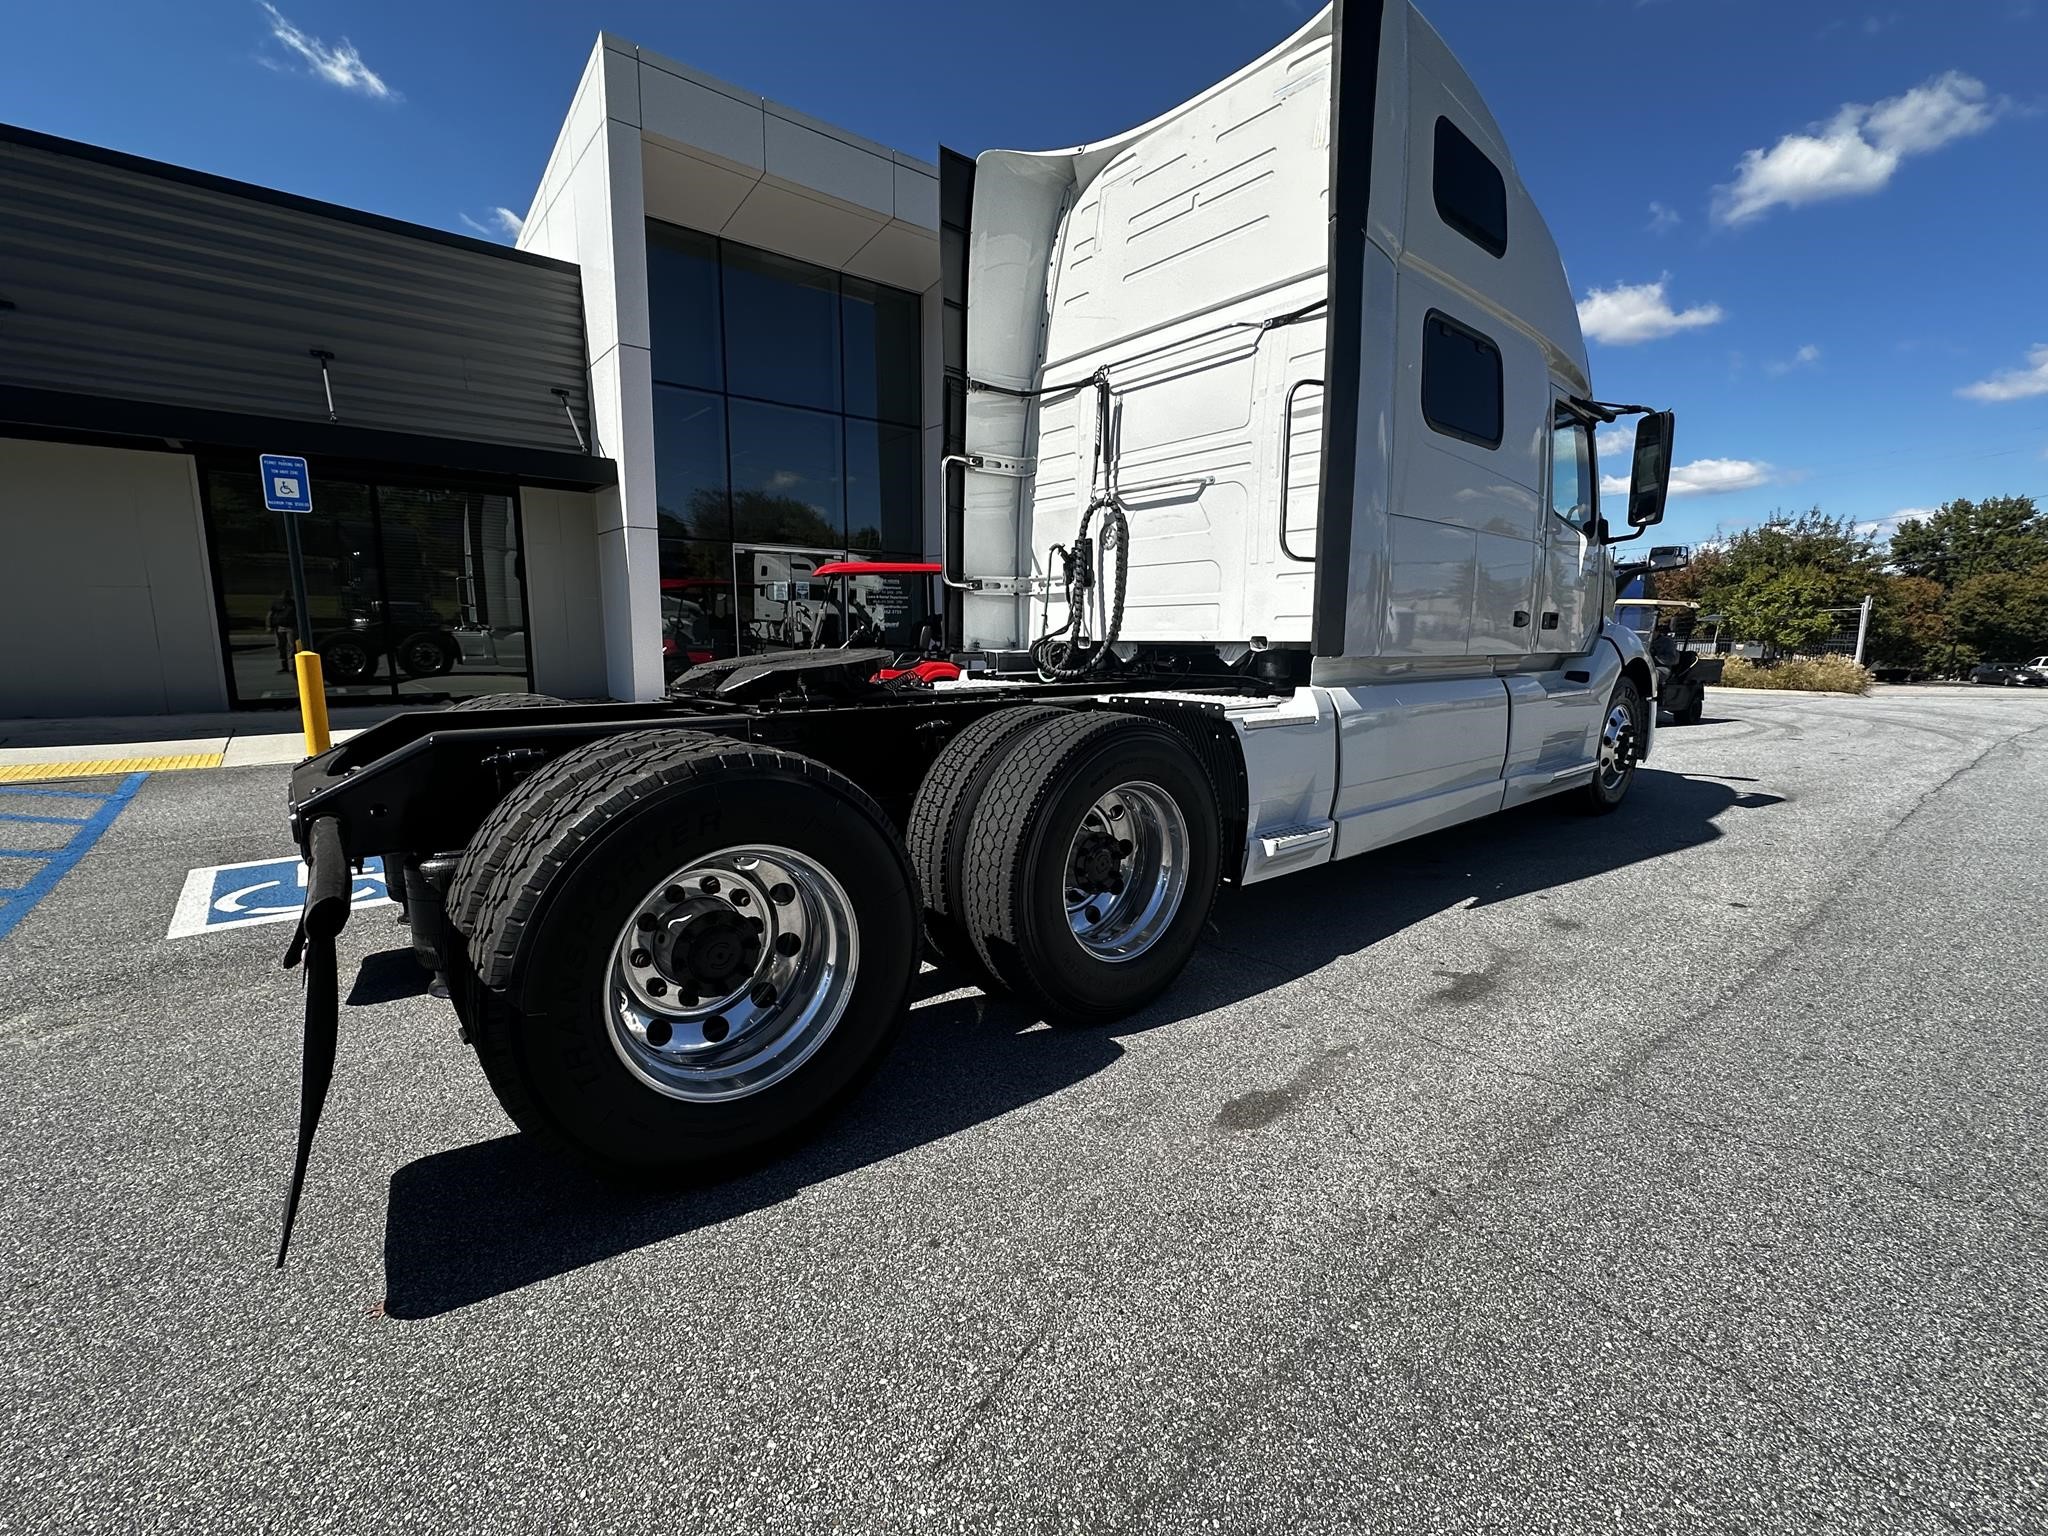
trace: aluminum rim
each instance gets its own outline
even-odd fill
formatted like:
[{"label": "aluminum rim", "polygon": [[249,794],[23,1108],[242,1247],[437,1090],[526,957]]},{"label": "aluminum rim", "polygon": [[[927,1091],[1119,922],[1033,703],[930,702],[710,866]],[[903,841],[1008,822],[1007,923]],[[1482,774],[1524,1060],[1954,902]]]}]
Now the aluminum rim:
[{"label": "aluminum rim", "polygon": [[761,1092],[794,1072],[825,1043],[842,1017],[853,992],[859,964],[858,929],[851,900],[831,871],[811,857],[778,845],[727,848],[698,858],[658,883],[637,904],[614,945],[605,985],[611,1039],[620,1058],[642,1082],[670,1097],[699,1102],[729,1101]]},{"label": "aluminum rim", "polygon": [[1599,757],[1599,774],[1603,790],[1614,791],[1625,781],[1635,764],[1635,724],[1633,714],[1624,702],[1616,702],[1611,708],[1602,729]]},{"label": "aluminum rim", "polygon": [[1063,877],[1066,913],[1073,938],[1090,957],[1109,962],[1125,962],[1141,956],[1160,939],[1181,908],[1189,880],[1189,838],[1184,815],[1173,797],[1154,783],[1137,781],[1121,784],[1099,797],[1085,813],[1070,843]]}]

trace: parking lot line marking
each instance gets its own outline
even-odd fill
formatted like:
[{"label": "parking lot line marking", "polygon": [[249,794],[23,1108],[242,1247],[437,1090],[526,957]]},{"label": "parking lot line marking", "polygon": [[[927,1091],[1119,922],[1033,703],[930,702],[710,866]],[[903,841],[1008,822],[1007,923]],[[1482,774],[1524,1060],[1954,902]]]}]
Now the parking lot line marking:
[{"label": "parking lot line marking", "polygon": [[0,812],[0,820],[30,823],[51,824],[84,825],[92,818],[88,817],[47,816],[23,813]]},{"label": "parking lot line marking", "polygon": [[224,751],[126,758],[46,762],[0,765],[0,784],[106,776],[132,773],[217,768],[223,763]]},{"label": "parking lot line marking", "polygon": [[[102,803],[90,817],[84,819],[62,848],[35,855],[45,861],[42,869],[23,886],[0,892],[0,940],[4,940],[97,842],[139,789],[148,775],[142,771],[129,774],[118,787],[99,796]],[[23,818],[32,820],[69,821],[73,818]]]}]

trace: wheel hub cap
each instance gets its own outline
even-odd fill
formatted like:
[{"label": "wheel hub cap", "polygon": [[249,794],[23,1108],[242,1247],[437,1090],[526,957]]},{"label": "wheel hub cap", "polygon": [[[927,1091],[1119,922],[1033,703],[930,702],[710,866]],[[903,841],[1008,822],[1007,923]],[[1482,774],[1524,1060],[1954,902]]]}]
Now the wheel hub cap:
[{"label": "wheel hub cap", "polygon": [[646,894],[626,919],[614,946],[605,987],[610,1031],[615,1051],[636,1077],[665,1095],[693,1101],[724,1101],[759,1092],[798,1069],[833,1033],[852,996],[859,963],[858,927],[851,898],[823,862],[784,847],[760,845],[720,849],[677,870]]},{"label": "wheel hub cap", "polygon": [[1066,869],[1065,901],[1070,932],[1090,957],[1111,962],[1130,961],[1153,946],[1169,927],[1184,899],[1189,878],[1190,840],[1184,816],[1173,796],[1155,784],[1132,780],[1099,797],[1084,814],[1071,842]]},{"label": "wheel hub cap", "polygon": [[752,920],[714,898],[704,897],[691,900],[666,922],[666,945],[658,967],[671,981],[703,994],[721,995],[730,990],[740,976],[752,973],[760,958],[764,939]]}]

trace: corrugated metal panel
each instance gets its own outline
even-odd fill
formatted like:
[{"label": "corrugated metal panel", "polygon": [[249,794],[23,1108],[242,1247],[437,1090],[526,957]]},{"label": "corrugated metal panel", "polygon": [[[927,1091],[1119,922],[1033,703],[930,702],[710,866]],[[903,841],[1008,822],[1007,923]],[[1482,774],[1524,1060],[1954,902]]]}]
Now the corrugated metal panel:
[{"label": "corrugated metal panel", "polygon": [[329,350],[337,420],[347,425],[574,452],[578,444],[553,388],[567,389],[578,423],[589,431],[580,279],[574,267],[255,192],[97,152],[70,153],[9,138],[0,138],[0,301],[0,384],[324,422],[329,418],[314,348]]}]

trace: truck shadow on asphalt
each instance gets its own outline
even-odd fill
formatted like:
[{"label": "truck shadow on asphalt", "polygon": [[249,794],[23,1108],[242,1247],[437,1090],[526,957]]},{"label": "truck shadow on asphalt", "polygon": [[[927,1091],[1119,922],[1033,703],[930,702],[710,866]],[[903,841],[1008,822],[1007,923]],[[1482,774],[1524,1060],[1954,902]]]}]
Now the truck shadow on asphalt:
[{"label": "truck shadow on asphalt", "polygon": [[1207,941],[1179,983],[1158,1002],[1113,1026],[1089,1030],[1044,1029],[1023,1004],[984,997],[941,970],[922,974],[900,1039],[873,1079],[822,1132],[774,1160],[711,1185],[680,1192],[625,1191],[578,1172],[514,1134],[433,1154],[398,1169],[391,1181],[385,1241],[386,1315],[404,1320],[432,1317],[662,1241],[768,1209],[815,1185],[970,1128],[1079,1083],[1119,1060],[1122,1038],[1205,1013],[1303,976],[1456,905],[1510,900],[1717,840],[1722,815],[1779,805],[1781,797],[1746,789],[1747,782],[1642,769],[1625,807],[1595,823],[1563,805],[1541,803],[1222,898]]}]

